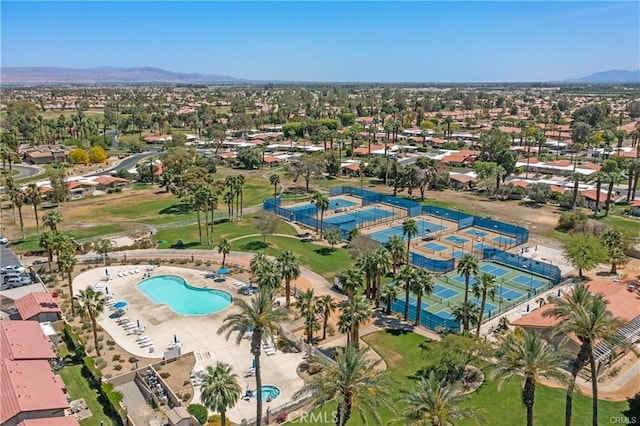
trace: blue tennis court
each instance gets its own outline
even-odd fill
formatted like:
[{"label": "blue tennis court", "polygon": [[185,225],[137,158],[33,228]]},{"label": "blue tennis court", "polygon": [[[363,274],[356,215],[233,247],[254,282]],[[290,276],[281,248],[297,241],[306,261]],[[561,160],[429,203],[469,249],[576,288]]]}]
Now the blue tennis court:
[{"label": "blue tennis court", "polygon": [[434,242],[429,242],[421,246],[431,250],[439,252],[447,249],[447,246],[442,245]]},{"label": "blue tennis court", "polygon": [[[497,307],[487,301],[485,301],[484,314],[486,316],[497,309]],[[474,297],[473,298],[469,299],[479,307],[481,306],[481,300]]]},{"label": "blue tennis court", "polygon": [[458,259],[462,259],[466,253],[462,251],[458,250],[453,252],[452,253],[452,257]]},{"label": "blue tennis court", "polygon": [[[405,241],[407,236],[403,236],[402,227],[402,223],[393,227],[375,232],[369,235],[369,237],[383,244],[387,242],[392,236],[396,235],[402,237]],[[446,227],[435,224],[423,219],[417,219],[416,223],[418,227],[418,233],[413,237],[422,236],[430,233],[437,232],[443,229],[446,229]]]},{"label": "blue tennis court", "polygon": [[460,293],[458,291],[454,290],[439,284],[436,284],[433,294],[443,299],[448,299],[456,296]]},{"label": "blue tennis court", "polygon": [[516,241],[514,239],[503,236],[499,236],[495,237],[491,240],[493,241],[500,245],[511,245],[515,244]]},{"label": "blue tennis court", "polygon": [[477,230],[472,229],[467,231],[464,233],[473,237],[483,237],[490,234],[488,232]]},{"label": "blue tennis court", "polygon": [[[450,278],[463,285],[464,285],[465,281],[465,279],[463,275],[458,274]],[[469,285],[471,286],[475,284],[476,283],[476,279],[472,274],[469,278]]]},{"label": "blue tennis court", "polygon": [[442,310],[433,315],[435,315],[445,320],[454,320],[455,318],[451,313],[446,310]]},{"label": "blue tennis court", "polygon": [[492,248],[494,248],[490,245],[489,245],[482,243],[476,243],[478,244],[474,244],[473,247],[474,250],[482,250]]},{"label": "blue tennis court", "polygon": [[369,222],[389,217],[394,215],[394,213],[389,211],[378,208],[372,208],[370,209],[357,211],[331,217],[324,220],[325,223],[334,224],[342,223],[353,220],[357,223]]},{"label": "blue tennis court", "polygon": [[[327,210],[336,210],[336,209],[349,207],[357,205],[357,203],[353,201],[345,199],[339,198],[331,198]],[[316,211],[318,210],[311,202],[308,204],[304,204],[293,207],[285,206],[288,210],[296,212],[297,211],[312,209]]]},{"label": "blue tennis court", "polygon": [[446,240],[454,244],[464,244],[470,241],[469,240],[469,239],[464,238],[452,235],[445,237],[445,241]]},{"label": "blue tennis court", "polygon": [[479,267],[480,271],[488,273],[497,277],[499,277],[505,275],[509,273],[509,271],[501,267],[490,264],[483,264]]},{"label": "blue tennis court", "polygon": [[547,282],[539,280],[530,276],[523,275],[519,275],[519,276],[513,279],[512,281],[525,286],[535,288],[533,289],[538,289],[545,286]]},{"label": "blue tennis court", "polygon": [[[417,308],[417,298],[413,297],[415,296],[410,296],[409,299],[409,306],[412,307]],[[429,304],[425,302],[424,297],[421,302],[421,306],[423,310],[426,310],[429,306]]]},{"label": "blue tennis court", "polygon": [[517,291],[508,289],[502,286],[498,289],[497,294],[500,296],[505,300],[512,301],[510,300],[515,300],[523,296],[524,294]]}]

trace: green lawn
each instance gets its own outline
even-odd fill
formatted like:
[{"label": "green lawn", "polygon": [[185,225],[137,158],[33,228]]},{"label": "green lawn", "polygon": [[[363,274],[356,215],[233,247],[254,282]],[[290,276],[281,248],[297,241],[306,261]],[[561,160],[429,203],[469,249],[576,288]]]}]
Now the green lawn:
[{"label": "green lawn", "polygon": [[[415,381],[415,375],[423,366],[423,354],[419,346],[426,338],[414,333],[385,330],[368,335],[363,338],[385,361],[393,385],[392,400],[398,398],[402,389],[411,389]],[[484,412],[484,418],[481,424],[486,425],[508,426],[526,423],[526,411],[520,400],[521,381],[516,379],[506,383],[499,392],[495,381],[488,380],[476,391],[471,394],[467,405],[482,408]],[[564,390],[538,385],[536,389],[534,412],[534,424],[554,426],[564,423]],[[575,394],[574,399],[573,420],[576,425],[591,424],[591,398]],[[621,411],[627,409],[627,403],[599,401],[600,419],[603,424],[610,418],[621,416]],[[378,407],[384,424],[395,425],[404,425],[403,421],[390,421],[400,417],[384,407]],[[360,425],[361,421],[355,411],[348,425]],[[473,421],[459,421],[456,425],[474,425]],[[328,405],[323,411],[330,413],[336,405]],[[401,413],[404,404],[396,403],[397,410]],[[484,368],[485,375],[488,370]]]},{"label": "green lawn", "polygon": [[101,426],[101,421],[106,426],[110,426],[114,424],[110,418],[105,414],[102,406],[98,401],[98,395],[96,391],[90,387],[88,382],[81,374],[82,365],[67,365],[57,373],[62,377],[69,394],[73,399],[84,398],[93,415],[86,419],[80,421],[80,426]]},{"label": "green lawn", "polygon": [[296,238],[270,236],[266,238],[267,248],[262,242],[262,237],[251,237],[244,239],[238,240],[232,243],[232,249],[237,251],[254,252],[262,250],[271,255],[277,255],[284,250],[292,250],[300,256],[301,264],[306,267],[332,281],[334,275],[343,270],[351,266],[353,262],[350,258],[348,253],[345,249],[337,248],[333,251],[326,247],[316,245],[312,243],[305,243]]}]

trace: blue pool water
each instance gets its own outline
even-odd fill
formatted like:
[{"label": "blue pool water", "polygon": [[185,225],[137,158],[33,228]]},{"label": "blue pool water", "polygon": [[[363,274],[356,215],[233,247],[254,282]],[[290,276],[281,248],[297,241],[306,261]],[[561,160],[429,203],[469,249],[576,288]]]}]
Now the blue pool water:
[{"label": "blue pool water", "polygon": [[184,315],[195,316],[205,315],[219,311],[229,306],[232,302],[232,297],[229,293],[215,289],[205,289],[192,287],[182,278],[178,276],[166,275],[162,275],[149,278],[143,281],[138,284],[138,289],[144,293],[147,297],[156,303],[168,305],[174,312]]},{"label": "blue pool water", "polygon": [[[278,398],[280,394],[280,389],[277,387],[273,385],[263,385],[262,388],[262,400],[263,402],[267,402],[268,400],[272,401]],[[255,393],[257,391],[254,391],[254,395]]]}]

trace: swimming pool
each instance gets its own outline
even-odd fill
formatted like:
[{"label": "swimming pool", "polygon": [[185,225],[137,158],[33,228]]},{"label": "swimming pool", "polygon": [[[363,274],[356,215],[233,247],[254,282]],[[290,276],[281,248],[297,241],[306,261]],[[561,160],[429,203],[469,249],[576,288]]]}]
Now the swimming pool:
[{"label": "swimming pool", "polygon": [[232,303],[232,297],[229,293],[215,289],[203,289],[190,286],[184,279],[178,276],[168,275],[162,275],[149,278],[139,283],[137,287],[141,291],[150,299],[156,303],[168,305],[174,312],[184,315],[193,316],[201,316],[220,311],[228,306]]},{"label": "swimming pool", "polygon": [[[265,402],[270,402],[278,398],[280,394],[280,389],[277,387],[273,385],[263,385],[262,388],[262,401]],[[254,395],[255,393],[257,391],[254,391]]]}]

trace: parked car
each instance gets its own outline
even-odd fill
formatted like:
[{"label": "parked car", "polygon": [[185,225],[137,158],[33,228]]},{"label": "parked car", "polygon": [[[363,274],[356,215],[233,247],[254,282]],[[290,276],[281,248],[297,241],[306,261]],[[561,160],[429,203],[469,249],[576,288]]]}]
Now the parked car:
[{"label": "parked car", "polygon": [[258,288],[251,285],[247,285],[239,289],[239,293],[243,295],[252,295],[257,293],[258,292]]},{"label": "parked car", "polygon": [[7,244],[8,244],[9,240],[5,237],[0,235],[0,244],[4,245]]},{"label": "parked car", "polygon": [[24,273],[25,272],[25,268],[18,264],[14,264],[16,265],[11,265],[4,267],[0,269],[0,273],[4,273],[12,271],[16,271],[20,273]]}]

